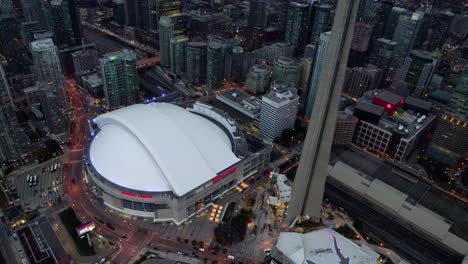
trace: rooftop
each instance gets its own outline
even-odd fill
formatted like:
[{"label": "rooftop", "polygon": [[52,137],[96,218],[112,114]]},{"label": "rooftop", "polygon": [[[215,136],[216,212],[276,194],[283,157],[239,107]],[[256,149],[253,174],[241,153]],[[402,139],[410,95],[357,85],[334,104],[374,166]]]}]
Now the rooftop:
[{"label": "rooftop", "polygon": [[[185,109],[172,104],[160,103],[151,103],[146,105],[140,104],[130,106],[106,113],[94,119],[98,131],[90,144],[89,157],[92,164],[98,173],[109,181],[121,187],[139,191],[154,192],[166,192],[171,191],[176,195],[181,196],[210,180],[240,160],[233,152],[233,146],[229,134],[217,124],[199,114],[195,114]],[[128,175],[137,175],[138,180]]]},{"label": "rooftop", "polygon": [[299,98],[299,97],[296,92],[295,89],[284,89],[282,90],[278,90],[267,94],[262,97],[262,100],[265,101],[269,102],[273,102],[280,105],[282,104],[286,104]]},{"label": "rooftop", "polygon": [[312,263],[316,264],[345,263],[376,264],[380,254],[374,252],[366,246],[361,247],[330,228],[323,228],[305,234],[290,232],[281,232],[277,244],[277,249],[294,263]]},{"label": "rooftop", "polygon": [[385,91],[378,93],[376,96],[376,98],[380,99],[386,102],[394,105],[400,102],[403,98],[403,97],[387,91]]},{"label": "rooftop", "polygon": [[230,89],[215,96],[220,101],[230,106],[243,113],[247,112],[250,117],[256,117],[260,114],[261,106],[261,101],[259,98],[252,96],[237,89]]},{"label": "rooftop", "polygon": [[46,39],[41,39],[31,42],[31,46],[33,50],[35,50],[39,51],[45,49],[47,49],[55,47],[53,40],[50,38],[44,38]]}]

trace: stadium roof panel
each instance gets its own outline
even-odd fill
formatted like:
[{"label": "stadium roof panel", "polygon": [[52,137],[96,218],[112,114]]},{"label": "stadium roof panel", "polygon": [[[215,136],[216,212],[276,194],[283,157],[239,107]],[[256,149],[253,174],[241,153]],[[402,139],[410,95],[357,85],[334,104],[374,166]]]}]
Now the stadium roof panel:
[{"label": "stadium roof panel", "polygon": [[232,151],[232,146],[229,136],[217,125],[204,117],[194,114],[183,108],[171,104],[157,103],[134,105],[104,114],[96,118],[94,122],[100,129],[90,146],[90,159],[95,169],[106,179],[120,186],[131,189],[152,192],[172,191],[176,195],[181,196],[208,181],[227,168],[240,161]]}]

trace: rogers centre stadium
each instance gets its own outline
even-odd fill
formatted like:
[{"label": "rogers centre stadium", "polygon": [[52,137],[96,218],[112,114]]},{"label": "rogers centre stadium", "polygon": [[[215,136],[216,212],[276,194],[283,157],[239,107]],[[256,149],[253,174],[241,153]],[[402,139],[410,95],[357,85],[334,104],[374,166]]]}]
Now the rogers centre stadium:
[{"label": "rogers centre stadium", "polygon": [[187,109],[173,104],[161,103],[137,104],[106,113],[90,121],[92,136],[86,150],[85,160],[86,164],[86,180],[91,191],[107,206],[122,213],[134,216],[151,218],[155,221],[171,221],[180,224],[213,204],[216,199],[251,177],[260,177],[269,164],[271,148],[245,135],[239,128],[234,120],[221,111],[205,103],[198,102]]}]

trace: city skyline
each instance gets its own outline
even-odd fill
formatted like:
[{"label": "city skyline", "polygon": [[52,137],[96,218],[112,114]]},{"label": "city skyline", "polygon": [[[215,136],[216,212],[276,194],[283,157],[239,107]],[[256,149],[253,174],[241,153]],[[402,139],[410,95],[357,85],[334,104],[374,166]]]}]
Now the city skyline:
[{"label": "city skyline", "polygon": [[245,0],[0,0],[0,263],[94,263],[123,264],[164,262],[225,264],[232,263],[373,263],[465,263],[468,258],[468,107],[468,14],[465,1],[447,0]]}]

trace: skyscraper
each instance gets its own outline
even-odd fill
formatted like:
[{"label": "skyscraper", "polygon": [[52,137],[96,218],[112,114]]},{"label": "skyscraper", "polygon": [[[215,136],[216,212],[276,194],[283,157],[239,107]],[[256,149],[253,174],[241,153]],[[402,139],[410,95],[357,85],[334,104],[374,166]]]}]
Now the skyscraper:
[{"label": "skyscraper", "polygon": [[310,30],[310,43],[315,45],[318,41],[319,43],[320,36],[325,30],[326,32],[329,22],[330,13],[331,9],[331,6],[327,5],[319,5],[315,3],[312,7],[311,21]]},{"label": "skyscraper", "polygon": [[37,80],[48,84],[54,87],[56,93],[59,101],[60,109],[67,109],[67,101],[64,88],[64,82],[63,75],[57,51],[57,48],[51,38],[47,38],[31,42],[31,51],[33,59],[34,64],[34,68],[36,75]]},{"label": "skyscraper", "polygon": [[353,32],[354,23],[358,7],[359,0],[339,0],[326,59],[324,64],[319,87],[317,95],[319,99],[314,106],[311,121],[309,125],[291,195],[292,194],[285,221],[294,224],[295,219],[304,217],[313,221],[319,222],[321,217],[322,201],[326,178],[328,174],[328,167],[331,148],[336,121],[341,91],[343,85],[348,55],[350,49]]},{"label": "skyscraper", "polygon": [[411,16],[411,12],[403,8],[397,7],[393,7],[391,10],[386,23],[384,34],[384,38],[388,39],[392,39],[394,35],[397,26],[399,22],[400,16]]},{"label": "skyscraper", "polygon": [[113,20],[119,24],[119,25],[123,25],[126,23],[125,12],[125,4],[124,0],[113,0]]},{"label": "skyscraper", "polygon": [[217,42],[209,42],[208,46],[207,57],[207,80],[206,89],[210,92],[219,88],[222,86],[222,82],[224,75],[224,55],[223,48],[221,44]]},{"label": "skyscraper", "polygon": [[348,66],[351,67],[364,66],[367,60],[367,53],[373,29],[372,25],[360,22],[362,23],[355,23],[354,34],[351,47],[350,56],[348,60]]},{"label": "skyscraper", "polygon": [[53,36],[54,42],[58,47],[67,46],[71,46],[78,45],[81,41],[81,25],[77,7],[75,1],[76,0],[50,0],[50,7],[45,10],[47,10],[46,14],[53,32]]},{"label": "skyscraper", "polygon": [[310,10],[309,5],[310,4],[296,1],[292,1],[289,5],[286,18],[284,41],[290,43],[295,49],[296,54],[303,52],[306,44],[307,38],[307,34],[304,33],[308,31],[307,30],[309,21]]},{"label": "skyscraper", "polygon": [[189,39],[188,37],[183,35],[178,35],[180,36],[172,37],[170,40],[170,60],[171,72],[175,74],[180,75],[186,72],[186,62],[187,44]]},{"label": "skyscraper", "polygon": [[125,24],[128,26],[133,26],[131,27],[137,26],[139,20],[138,7],[138,0],[124,0],[125,10]]},{"label": "skyscraper", "polygon": [[159,35],[160,57],[160,64],[166,67],[169,67],[171,62],[170,53],[170,40],[174,35],[174,25],[170,17],[165,17],[165,16],[160,18],[159,25]]},{"label": "skyscraper", "polygon": [[422,50],[413,50],[404,61],[401,67],[397,70],[391,87],[394,92],[402,96],[406,96],[411,95],[418,98],[426,98],[426,90],[430,83],[437,61],[437,60],[432,57],[430,53]]},{"label": "skyscraper", "polygon": [[272,80],[282,80],[286,82],[295,87],[297,87],[299,84],[302,71],[302,64],[299,62],[293,59],[285,57],[276,57],[274,61],[273,68]]},{"label": "skyscraper", "polygon": [[107,54],[102,58],[100,59],[101,69],[101,73],[104,85],[104,91],[107,107],[109,110],[138,103],[139,99],[137,74],[136,63],[136,53],[125,49],[121,51]]},{"label": "skyscraper", "polygon": [[289,88],[273,91],[272,91],[262,97],[262,105],[260,115],[260,134],[262,138],[272,141],[280,136],[285,129],[293,128],[295,123],[299,102],[299,97],[296,92],[295,88],[288,84]]},{"label": "skyscraper", "polygon": [[393,37],[393,41],[397,42],[394,53],[395,60],[400,66],[404,59],[413,48],[424,13],[416,12],[410,16],[402,15],[399,18],[397,26]]},{"label": "skyscraper", "polygon": [[207,44],[204,42],[188,42],[187,45],[186,74],[186,78],[193,83],[201,84],[199,83],[205,83],[207,74]]},{"label": "skyscraper", "polygon": [[266,27],[267,20],[266,7],[266,0],[250,0],[249,3],[250,3],[248,19],[248,26],[251,27],[263,29]]},{"label": "skyscraper", "polygon": [[17,146],[14,140],[13,129],[12,123],[16,120],[14,109],[15,104],[14,104],[11,92],[10,87],[7,80],[6,75],[1,64],[0,65],[0,164],[5,161],[15,159],[18,157]]},{"label": "skyscraper", "polygon": [[392,64],[394,50],[397,43],[391,40],[383,38],[379,38],[376,43],[369,57],[369,62],[383,70],[383,79],[385,80],[389,73],[390,68]]},{"label": "skyscraper", "polygon": [[381,81],[382,75],[382,70],[377,68],[373,65],[369,65],[365,67],[360,67],[348,68],[347,73],[348,77],[343,89],[343,93],[348,95],[354,98],[361,98],[367,90],[372,90],[379,89],[379,85]]},{"label": "skyscraper", "polygon": [[71,54],[72,56],[73,63],[75,76],[79,76],[83,74],[89,73],[93,71],[97,68],[98,62],[98,53],[96,49],[89,49],[87,50],[83,50],[77,51]]},{"label": "skyscraper", "polygon": [[268,65],[264,64],[255,64],[254,66],[250,67],[248,74],[247,72],[246,83],[246,89],[252,93],[257,94],[266,92],[267,89],[269,85],[270,79],[270,69]]},{"label": "skyscraper", "polygon": [[176,35],[185,34],[185,22],[181,19],[177,19],[182,16],[182,1],[178,0],[142,0],[138,2],[139,6],[138,5],[139,28],[148,33],[153,40],[157,40],[159,36],[158,31],[160,25],[159,22],[161,18],[165,16],[169,17],[173,20],[174,26],[174,34]]},{"label": "skyscraper", "polygon": [[225,76],[230,80],[236,83],[239,83],[244,81],[245,79],[245,75],[243,70],[244,64],[244,49],[240,46],[235,46],[226,54],[225,61]]},{"label": "skyscraper", "polygon": [[310,118],[313,108],[316,96],[323,65],[325,61],[330,39],[331,32],[325,32],[320,35],[320,40],[318,44],[317,52],[315,57],[315,61],[313,67],[313,71],[310,82],[309,87],[307,94],[305,106],[305,118]]},{"label": "skyscraper", "polygon": [[448,114],[455,117],[463,120],[468,121],[468,69],[465,68],[463,72],[457,76],[456,81],[455,88],[451,95],[450,101],[448,107]]},{"label": "skyscraper", "polygon": [[53,93],[53,87],[45,83],[38,82],[35,86],[24,89],[27,100],[30,107],[37,107],[42,113],[47,126],[51,134],[60,134],[66,132],[65,116],[61,112],[59,108],[57,96]]}]

